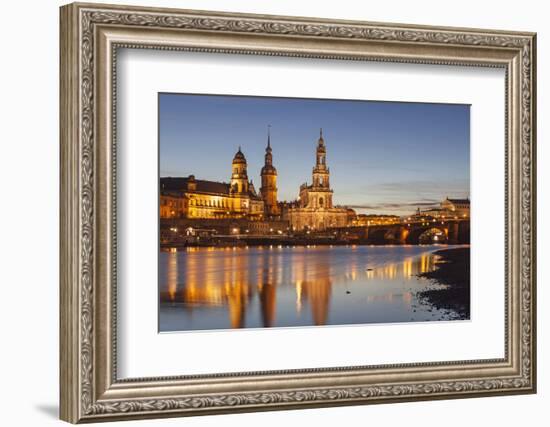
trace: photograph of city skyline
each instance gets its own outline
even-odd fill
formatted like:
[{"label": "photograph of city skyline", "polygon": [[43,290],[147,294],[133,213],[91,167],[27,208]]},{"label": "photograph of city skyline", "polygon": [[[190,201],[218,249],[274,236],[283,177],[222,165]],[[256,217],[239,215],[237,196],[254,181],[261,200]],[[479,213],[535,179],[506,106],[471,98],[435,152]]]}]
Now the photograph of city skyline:
[{"label": "photograph of city skyline", "polygon": [[470,319],[470,105],[215,95],[159,93],[159,332],[275,327],[294,327]]}]

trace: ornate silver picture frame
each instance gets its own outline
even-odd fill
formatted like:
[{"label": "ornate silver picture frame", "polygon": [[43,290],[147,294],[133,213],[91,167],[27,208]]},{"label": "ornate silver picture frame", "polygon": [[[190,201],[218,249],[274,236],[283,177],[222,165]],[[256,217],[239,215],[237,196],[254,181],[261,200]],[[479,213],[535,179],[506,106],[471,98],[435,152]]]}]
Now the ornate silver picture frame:
[{"label": "ornate silver picture frame", "polygon": [[[536,34],[490,30],[447,28],[275,16],[252,15],[76,3],[61,7],[60,120],[61,149],[60,262],[60,418],[71,423],[298,408],[529,393],[536,392],[536,190],[535,151]],[[294,57],[458,66],[499,67],[507,75],[501,96],[505,98],[505,190],[505,274],[504,358],[494,359],[333,367],[145,378],[120,379],[117,374],[117,305],[116,117],[117,51],[122,48]]]}]

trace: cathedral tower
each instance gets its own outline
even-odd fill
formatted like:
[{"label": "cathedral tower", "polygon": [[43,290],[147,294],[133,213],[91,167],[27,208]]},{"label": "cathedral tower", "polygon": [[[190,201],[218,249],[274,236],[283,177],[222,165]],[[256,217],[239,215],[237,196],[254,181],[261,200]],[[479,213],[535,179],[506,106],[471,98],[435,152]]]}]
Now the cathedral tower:
[{"label": "cathedral tower", "polygon": [[[350,222],[350,209],[343,207],[333,206],[333,191],[330,186],[330,171],[326,163],[326,147],[321,128],[316,147],[316,161],[312,171],[312,177],[313,181],[311,185],[305,183],[300,186],[297,206],[296,205],[290,207],[287,212],[290,224],[293,230],[324,230],[333,228],[346,227]],[[320,309],[314,312],[314,317],[316,324],[322,324],[326,318],[326,311],[324,307],[325,294],[318,294],[319,300],[313,304]],[[351,213],[355,212],[351,209]]]},{"label": "cathedral tower", "polygon": [[279,211],[277,201],[277,172],[272,163],[272,151],[270,143],[270,130],[268,126],[268,134],[264,165],[261,170],[261,185],[260,192],[265,205],[265,213],[269,216],[274,216],[279,214]]},{"label": "cathedral tower", "polygon": [[317,193],[315,199],[315,207],[320,208],[332,208],[332,191],[330,188],[330,183],[329,179],[330,175],[330,171],[326,164],[326,148],[321,128],[316,150],[316,164],[312,172],[312,177],[313,181],[312,190]]},{"label": "cathedral tower", "polygon": [[247,173],[247,164],[246,159],[244,155],[241,151],[240,145],[238,150],[234,157],[232,164],[232,172],[230,186],[231,184],[231,193],[236,194],[247,194],[249,189],[248,186],[249,183]]},{"label": "cathedral tower", "polygon": [[330,188],[329,181],[329,176],[330,172],[326,165],[326,149],[322,133],[322,128],[321,128],[316,150],[316,164],[313,170],[313,186],[319,188]]}]

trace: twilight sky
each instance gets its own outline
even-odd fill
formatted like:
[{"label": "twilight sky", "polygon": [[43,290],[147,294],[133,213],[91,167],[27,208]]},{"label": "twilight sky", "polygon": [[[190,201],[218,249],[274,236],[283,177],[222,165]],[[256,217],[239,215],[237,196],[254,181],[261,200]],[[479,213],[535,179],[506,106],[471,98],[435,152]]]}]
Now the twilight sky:
[{"label": "twilight sky", "polygon": [[447,196],[458,198],[469,197],[470,107],[466,105],[305,99],[177,94],[159,94],[160,176],[186,176],[193,174],[199,179],[229,182],[232,158],[240,145],[248,163],[248,174],[258,191],[261,183],[259,173],[263,165],[267,134],[267,124],[271,124],[271,143],[273,150],[273,162],[278,172],[278,200],[293,200],[297,197],[300,183],[311,182],[311,172],[315,162],[315,150],[321,126],[327,149],[327,163],[331,172],[331,185],[334,191],[334,203],[353,207],[360,213],[382,213],[404,215],[437,204]]}]

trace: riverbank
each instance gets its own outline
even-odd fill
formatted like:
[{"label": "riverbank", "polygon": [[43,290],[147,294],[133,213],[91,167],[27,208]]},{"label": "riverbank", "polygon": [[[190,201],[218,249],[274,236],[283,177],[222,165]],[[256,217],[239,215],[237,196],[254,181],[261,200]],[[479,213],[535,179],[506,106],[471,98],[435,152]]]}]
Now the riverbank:
[{"label": "riverbank", "polygon": [[388,242],[384,243],[365,240],[344,240],[327,237],[325,238],[296,238],[292,239],[276,238],[253,238],[205,240],[195,241],[173,242],[161,242],[160,247],[161,251],[183,250],[187,248],[215,248],[262,247],[299,247],[322,246],[352,246],[401,247],[418,246],[416,247],[427,246],[419,243],[402,243]]},{"label": "riverbank", "polygon": [[450,310],[456,313],[460,319],[470,319],[470,247],[456,248],[437,251],[433,254],[438,256],[436,263],[436,269],[433,271],[419,274],[419,277],[423,277],[431,280],[435,283],[443,286],[442,288],[430,289],[419,292],[419,297],[432,305],[438,309]]},{"label": "riverbank", "polygon": [[202,247],[217,247],[221,248],[232,247],[256,247],[283,246],[287,247],[296,246],[324,245],[329,246],[343,246],[358,243],[335,238],[332,236],[307,238],[279,236],[267,237],[238,237],[225,236],[221,237],[196,239],[178,242],[161,242],[160,247],[165,250],[169,250],[173,248]]}]

